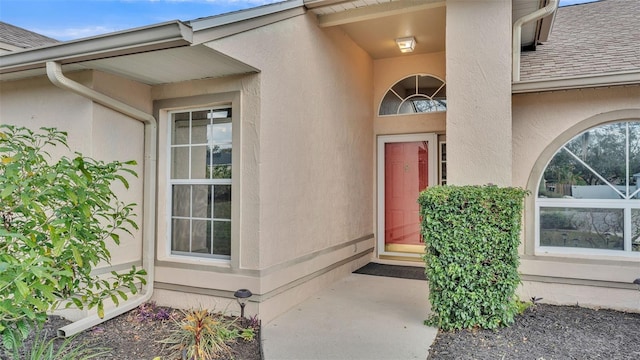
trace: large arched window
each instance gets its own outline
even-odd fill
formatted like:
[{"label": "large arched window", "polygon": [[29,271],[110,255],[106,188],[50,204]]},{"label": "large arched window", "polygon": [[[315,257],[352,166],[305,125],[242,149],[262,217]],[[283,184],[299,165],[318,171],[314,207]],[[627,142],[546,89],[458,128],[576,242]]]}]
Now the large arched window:
[{"label": "large arched window", "polygon": [[640,256],[640,121],[626,121],[604,124],[588,130],[576,136],[559,149],[548,164],[539,183],[536,205],[537,243],[539,251],[546,252],[612,254]]},{"label": "large arched window", "polygon": [[399,115],[419,113],[442,112],[446,111],[446,86],[443,80],[430,75],[422,75],[418,74],[407,77],[399,81],[388,90],[381,102],[379,109],[379,115]]}]

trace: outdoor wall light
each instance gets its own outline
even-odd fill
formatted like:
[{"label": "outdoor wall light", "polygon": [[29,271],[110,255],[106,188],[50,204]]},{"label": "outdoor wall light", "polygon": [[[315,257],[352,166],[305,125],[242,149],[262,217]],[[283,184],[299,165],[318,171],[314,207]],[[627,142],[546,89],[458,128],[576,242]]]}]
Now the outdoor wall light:
[{"label": "outdoor wall light", "polygon": [[402,53],[409,53],[414,51],[415,47],[416,41],[414,37],[405,37],[401,38],[398,38],[395,40],[399,48]]},{"label": "outdoor wall light", "polygon": [[251,291],[247,289],[239,289],[234,293],[234,297],[236,297],[237,301],[239,304],[241,308],[241,318],[244,318],[244,312],[245,306],[248,300],[252,295]]}]

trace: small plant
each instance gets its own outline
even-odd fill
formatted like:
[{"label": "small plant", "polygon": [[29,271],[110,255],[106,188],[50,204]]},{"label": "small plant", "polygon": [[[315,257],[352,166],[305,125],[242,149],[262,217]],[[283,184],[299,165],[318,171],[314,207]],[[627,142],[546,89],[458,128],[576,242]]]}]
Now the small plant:
[{"label": "small plant", "polygon": [[253,328],[249,327],[242,329],[241,333],[240,331],[239,337],[246,341],[252,341],[255,337],[255,331]]},{"label": "small plant", "polygon": [[258,330],[260,327],[261,323],[257,315],[257,314],[250,317],[245,320],[246,322],[247,327],[251,328],[255,331],[254,332]]},{"label": "small plant", "polygon": [[533,302],[518,300],[520,299],[516,299],[515,302],[516,310],[516,314],[520,315],[522,314],[528,309],[533,306],[534,306],[534,303]]},{"label": "small plant", "polygon": [[[47,332],[42,332],[39,328],[35,333],[33,342],[29,348],[23,349],[23,353],[21,356],[17,348],[12,350],[12,360],[87,360],[109,354],[108,350],[104,348],[91,348],[86,342],[78,345],[73,344],[74,337],[66,338],[60,345],[56,346],[55,342],[56,338],[47,339]],[[6,336],[9,337],[15,336],[12,332],[8,332]],[[17,339],[13,339],[15,342]]]},{"label": "small plant", "polygon": [[168,338],[160,341],[169,346],[169,350],[172,352],[170,356],[191,360],[208,360],[216,358],[222,355],[231,356],[231,347],[227,344],[233,341],[240,336],[238,328],[235,324],[234,320],[229,320],[220,314],[214,314],[206,310],[189,310],[184,313],[184,317],[181,321],[176,321],[176,327]]},{"label": "small plant", "polygon": [[175,313],[170,309],[165,308],[157,306],[154,301],[141,304],[136,310],[135,315],[136,320],[140,322],[159,321],[163,321],[171,319]]}]

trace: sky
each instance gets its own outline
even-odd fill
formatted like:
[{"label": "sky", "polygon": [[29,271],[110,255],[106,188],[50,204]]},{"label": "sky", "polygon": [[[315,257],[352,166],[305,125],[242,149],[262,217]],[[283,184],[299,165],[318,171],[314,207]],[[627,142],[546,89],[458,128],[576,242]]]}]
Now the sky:
[{"label": "sky", "polygon": [[[233,11],[279,2],[284,0],[0,0],[0,21],[15,25],[58,40],[65,41],[92,36],[174,20],[186,21]],[[560,6],[593,1],[595,0],[560,0]]]}]

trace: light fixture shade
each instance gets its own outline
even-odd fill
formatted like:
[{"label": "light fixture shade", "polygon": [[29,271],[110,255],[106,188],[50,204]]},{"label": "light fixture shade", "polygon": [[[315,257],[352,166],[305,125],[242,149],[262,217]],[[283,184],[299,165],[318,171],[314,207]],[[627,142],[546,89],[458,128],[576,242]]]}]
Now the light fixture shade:
[{"label": "light fixture shade", "polygon": [[404,37],[402,38],[398,38],[397,37],[396,42],[399,48],[402,53],[406,53],[413,52],[415,48],[416,41],[414,37]]},{"label": "light fixture shade", "polygon": [[241,305],[246,303],[249,297],[251,297],[253,295],[250,290],[246,289],[238,289],[234,294],[234,295],[237,299],[238,303],[242,304]]}]

